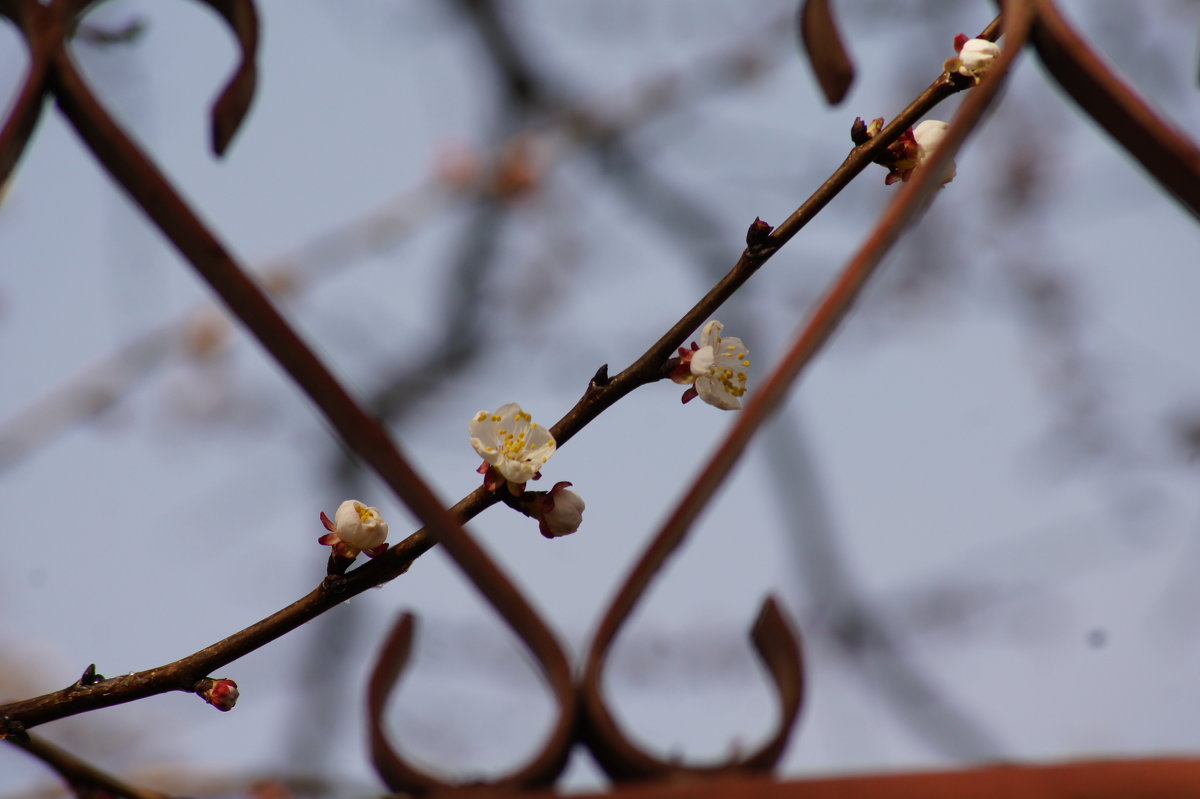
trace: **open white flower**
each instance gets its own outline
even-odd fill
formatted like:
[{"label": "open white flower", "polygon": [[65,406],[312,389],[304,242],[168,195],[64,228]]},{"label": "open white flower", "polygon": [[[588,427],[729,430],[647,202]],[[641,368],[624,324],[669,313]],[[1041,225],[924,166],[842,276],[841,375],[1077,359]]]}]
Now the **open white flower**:
[{"label": "open white flower", "polygon": [[[714,320],[707,323],[701,331],[699,348],[692,353],[689,366],[695,393],[706,403],[725,410],[741,409],[740,398],[746,393],[749,367],[748,350],[740,338],[720,336],[724,325],[718,321]],[[692,398],[685,394],[684,402]]]},{"label": "open white flower", "polygon": [[520,486],[529,480],[538,477],[541,468],[555,452],[556,442],[548,430],[532,422],[531,417],[516,403],[507,403],[493,412],[479,411],[469,424],[472,446],[488,465],[509,483]]},{"label": "open white flower", "polygon": [[350,499],[341,503],[332,520],[322,512],[321,519],[329,533],[318,539],[319,543],[333,546],[335,554],[343,557],[354,558],[362,551],[374,558],[385,549],[388,532],[388,524],[382,517],[377,508],[368,506],[357,500]]},{"label": "open white flower", "polygon": [[1000,54],[1000,48],[994,43],[988,40],[975,38],[965,41],[959,51],[957,73],[961,75],[974,78],[977,82],[987,71]]},{"label": "open white flower", "polygon": [[[940,145],[948,128],[947,123],[937,120],[924,120],[913,129],[913,135],[918,148],[917,157],[918,166],[923,165],[932,155]],[[947,165],[942,176],[942,185],[946,184],[953,180],[956,175],[956,164],[952,159]]]}]

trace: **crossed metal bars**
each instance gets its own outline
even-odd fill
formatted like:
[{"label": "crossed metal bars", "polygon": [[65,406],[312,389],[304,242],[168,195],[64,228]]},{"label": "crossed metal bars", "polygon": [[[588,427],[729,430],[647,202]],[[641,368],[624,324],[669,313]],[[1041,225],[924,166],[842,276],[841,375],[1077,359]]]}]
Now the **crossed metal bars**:
[{"label": "crossed metal bars", "polygon": [[[799,643],[774,599],[766,600],[752,633],[753,642],[774,683],[781,706],[776,733],[753,754],[694,769],[646,753],[624,734],[608,709],[600,688],[602,670],[612,640],[652,578],[683,538],[653,543],[606,615],[577,688],[564,648],[516,587],[430,492],[411,489],[422,484],[411,471],[381,427],[366,416],[286,323],[145,154],[121,129],[92,93],[74,63],[67,46],[81,19],[99,0],[55,0],[46,6],[34,0],[0,0],[0,14],[16,24],[27,45],[31,63],[23,85],[0,134],[0,182],[7,178],[31,136],[46,100],[52,96],[94,154],[290,372],[366,460],[382,461],[395,489],[431,526],[453,558],[515,631],[534,657],[558,704],[558,718],[544,747],[527,764],[489,784],[491,788],[521,788],[553,784],[576,740],[586,741],[613,779],[658,776],[689,771],[769,770],[781,756],[802,704],[803,678]],[[369,684],[372,753],[380,774],[393,790],[414,793],[449,790],[455,786],[410,764],[392,747],[383,731],[382,710],[411,649],[414,619],[406,613],[392,630]],[[212,148],[218,156],[225,152],[246,114],[255,91],[258,20],[252,0],[201,0],[224,19],[239,42],[240,62],[212,107]]]}]

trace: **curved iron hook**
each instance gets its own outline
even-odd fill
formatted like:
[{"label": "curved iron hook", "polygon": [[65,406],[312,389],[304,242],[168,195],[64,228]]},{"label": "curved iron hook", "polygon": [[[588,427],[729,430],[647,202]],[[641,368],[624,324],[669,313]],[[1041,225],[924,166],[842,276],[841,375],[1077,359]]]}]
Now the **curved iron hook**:
[{"label": "curved iron hook", "polygon": [[[64,45],[78,19],[99,0],[54,0],[46,7],[34,0],[0,0],[0,8],[18,16],[42,70],[44,93],[54,94],[61,110],[97,158],[142,207],[159,228],[236,309],[233,299],[247,293],[241,271],[155,166],[97,100]],[[539,615],[476,542],[460,525],[440,536],[441,545],[522,640],[536,660],[558,703],[558,718],[542,751],[523,767],[494,784],[533,787],[552,783],[565,765],[573,737],[577,709],[570,665],[564,649]],[[240,124],[253,94],[255,75],[253,63],[258,28],[251,0],[200,0],[221,14],[235,28],[243,47],[243,62],[213,108],[214,147],[220,152]],[[406,764],[384,738],[380,715],[389,690],[381,689],[381,678],[374,681],[371,696],[372,723],[378,739],[373,744],[377,768],[393,790],[421,793],[453,786]],[[381,663],[382,673],[397,677],[405,659],[389,652],[407,652],[411,638],[411,621],[399,635],[402,645],[389,646]],[[229,268],[205,270],[214,262]]]},{"label": "curved iron hook", "polygon": [[[575,696],[571,668],[565,650],[538,614],[527,602],[517,588],[465,530],[461,527],[451,536],[443,536],[441,542],[456,563],[505,620],[533,655],[557,702],[558,718],[543,747],[523,766],[511,773],[486,783],[486,788],[508,790],[551,786],[565,766],[574,737],[576,714]],[[408,663],[415,626],[415,615],[405,612],[396,622],[373,668],[368,687],[368,723],[372,760],[383,781],[394,791],[418,795],[466,787],[447,782],[417,767],[407,760],[390,744],[384,728],[384,710],[393,688]]]},{"label": "curved iron hook", "polygon": [[805,0],[798,9],[797,22],[799,37],[827,103],[832,106],[840,104],[844,99],[855,78],[856,70],[833,15],[832,0]]},{"label": "curved iron hook", "polygon": [[606,611],[590,646],[579,688],[582,738],[604,771],[614,780],[647,779],[683,774],[728,771],[763,771],[771,769],[782,755],[802,706],[805,686],[801,644],[776,599],[770,595],[764,601],[750,634],[758,657],[770,676],[779,704],[779,720],[775,731],[763,745],[745,757],[735,756],[724,762],[699,766],[687,766],[675,761],[663,760],[645,751],[624,734],[602,696],[602,676],[612,642],[655,575],[686,537],[686,530],[664,526],[644,552]]},{"label": "curved iron hook", "polygon": [[199,0],[224,18],[238,40],[240,52],[240,61],[212,106],[211,113],[211,144],[215,155],[223,155],[243,122],[252,102],[257,86],[257,52],[259,27],[257,14],[252,0]]},{"label": "curved iron hook", "polygon": [[1099,58],[1083,38],[1069,25],[1052,0],[1034,0],[1035,17],[1030,38],[1039,57],[1051,75],[1079,105],[1140,163],[1153,178],[1195,216],[1200,217],[1200,148],[1184,134],[1161,117],[1134,91]]},{"label": "curved iron hook", "polygon": [[[52,80],[58,71],[79,72],[72,65],[66,44],[79,22],[99,0],[58,0],[44,6],[36,0],[0,0],[0,16],[11,20],[23,36],[30,54],[30,66],[20,93],[0,132],[0,184],[6,179],[18,160],[36,125],[44,97],[49,94],[83,93],[89,96],[77,100],[97,102],[83,79]],[[258,18],[252,0],[198,0],[224,19],[237,39],[240,53],[240,61],[211,108],[211,142],[215,155],[223,155],[245,118],[253,99],[257,81]]]},{"label": "curved iron hook", "polygon": [[[240,58],[238,64],[213,103],[210,113],[211,121],[211,145],[215,154],[220,156],[224,154],[247,114],[257,87],[257,54],[259,27],[258,18],[253,0],[197,0],[224,19],[238,43]],[[76,22],[101,0],[60,0],[68,6],[70,15]]]},{"label": "curved iron hook", "polygon": [[[240,60],[213,104],[210,112],[211,122],[211,145],[216,156],[223,155],[243,122],[253,99],[257,83],[257,55],[259,24],[253,0],[197,0],[224,19],[238,43]],[[67,7],[69,16],[77,23],[98,0],[60,0],[53,5]]]},{"label": "curved iron hook", "polygon": [[5,183],[19,159],[39,120],[44,98],[48,91],[47,75],[54,46],[63,36],[61,19],[48,8],[33,0],[0,0],[0,16],[11,21],[24,39],[29,55],[29,66],[22,86],[9,113],[0,127],[0,186]]}]

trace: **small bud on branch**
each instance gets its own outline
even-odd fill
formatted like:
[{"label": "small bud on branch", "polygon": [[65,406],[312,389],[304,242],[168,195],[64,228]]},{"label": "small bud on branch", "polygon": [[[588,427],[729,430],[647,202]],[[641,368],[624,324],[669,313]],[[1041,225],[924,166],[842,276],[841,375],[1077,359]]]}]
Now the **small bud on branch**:
[{"label": "small bud on branch", "polygon": [[757,217],[747,230],[746,239],[747,246],[752,248],[761,246],[767,243],[774,227]]},{"label": "small bud on branch", "polygon": [[193,689],[194,692],[211,705],[223,712],[227,712],[233,709],[239,697],[238,685],[233,680],[204,678],[196,683]]}]

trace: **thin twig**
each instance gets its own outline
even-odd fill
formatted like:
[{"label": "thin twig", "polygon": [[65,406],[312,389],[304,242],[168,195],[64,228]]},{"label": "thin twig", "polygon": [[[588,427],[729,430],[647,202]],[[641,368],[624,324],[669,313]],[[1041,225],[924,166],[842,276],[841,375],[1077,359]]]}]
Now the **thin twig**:
[{"label": "thin twig", "polygon": [[[832,335],[889,248],[895,243],[908,223],[922,210],[930,194],[940,186],[943,170],[996,95],[1027,34],[1030,14],[1023,2],[1010,0],[1004,17],[1005,35],[1010,43],[983,84],[968,95],[935,153],[918,169],[884,213],[858,254],[851,260],[815,308],[781,362],[741,412],[724,440],[676,505],[627,576],[600,622],[585,660],[585,683],[594,682],[615,636],[670,554],[682,544],[692,525],[745,450],[758,428],[783,402],[792,384]],[[807,217],[801,208],[788,219],[780,236],[784,242],[791,237]],[[944,81],[940,77],[931,90]]]},{"label": "thin twig", "polygon": [[105,772],[69,752],[39,736],[29,735],[22,738],[15,736],[9,739],[10,743],[34,756],[56,772],[77,793],[91,793],[105,792],[126,799],[170,799],[168,794],[134,785]]},{"label": "thin twig", "polygon": [[[792,384],[832,335],[891,246],[895,243],[908,223],[920,212],[928,196],[940,186],[943,165],[947,164],[998,92],[1003,76],[1021,48],[1027,28],[1027,13],[1026,26],[1015,36],[998,61],[989,79],[967,97],[937,151],[895,198],[857,255],[851,260],[816,307],[781,362],[739,416],[725,440],[680,501],[660,531],[658,540],[662,546],[681,538],[743,452],[756,430],[783,401]],[[791,238],[815,212],[803,207],[791,215],[771,237],[780,244]],[[831,199],[819,191],[814,205],[822,206]],[[940,78],[925,94],[935,93],[942,82]],[[896,119],[907,119],[912,107]],[[851,167],[849,158],[839,173]]]},{"label": "thin twig", "polygon": [[[604,410],[641,385],[657,380],[663,363],[682,345],[690,334],[753,275],[764,264],[859,174],[869,166],[876,155],[928,111],[961,89],[939,77],[902,111],[875,137],[854,149],[828,179],[772,233],[766,245],[746,249],[732,269],[643,355],[604,386],[593,386],[568,413],[550,429],[560,446]],[[999,17],[980,34],[984,38],[994,38],[999,30]]]}]

